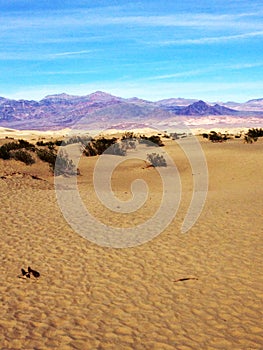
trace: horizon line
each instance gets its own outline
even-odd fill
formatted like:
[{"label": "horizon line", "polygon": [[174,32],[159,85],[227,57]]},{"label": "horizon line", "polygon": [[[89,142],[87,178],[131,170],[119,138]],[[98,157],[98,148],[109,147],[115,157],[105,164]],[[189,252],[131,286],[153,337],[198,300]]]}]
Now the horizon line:
[{"label": "horizon line", "polygon": [[219,103],[217,102],[226,103],[231,103],[231,102],[240,104],[249,102],[255,100],[263,100],[263,97],[256,97],[250,98],[247,100],[242,101],[244,102],[238,102],[234,100],[229,100],[225,101],[221,100],[211,101],[201,98],[189,97],[184,97],[178,96],[174,97],[172,96],[153,100],[139,97],[138,96],[124,97],[105,91],[101,90],[96,90],[92,92],[85,94],[75,94],[73,93],[71,94],[64,91],[60,93],[50,93],[38,99],[33,98],[31,99],[20,97],[22,98],[18,97],[17,98],[5,96],[0,93],[0,99],[3,99],[19,101],[34,101],[38,102],[43,100],[47,98],[58,96],[62,96],[77,97],[75,98],[82,97],[87,97],[94,94],[99,93],[103,94],[117,98],[120,98],[125,100],[134,99],[138,99],[143,100],[149,102],[157,102],[165,100],[173,99],[184,100],[203,101],[207,103]]}]

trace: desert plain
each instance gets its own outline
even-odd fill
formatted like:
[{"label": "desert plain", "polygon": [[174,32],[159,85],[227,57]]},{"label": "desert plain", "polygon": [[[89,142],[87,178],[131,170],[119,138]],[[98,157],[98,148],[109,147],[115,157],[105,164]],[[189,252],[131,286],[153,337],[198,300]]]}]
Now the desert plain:
[{"label": "desert plain", "polygon": [[[198,138],[206,159],[209,177],[207,198],[200,217],[188,232],[182,234],[181,226],[190,203],[193,189],[193,174],[188,160],[177,142],[167,139],[160,152],[169,152],[179,171],[182,184],[182,196],[179,208],[171,224],[156,237],[142,245],[121,249],[100,246],[82,237],[72,229],[63,216],[57,202],[53,176],[47,164],[39,161],[29,167],[16,160],[0,160],[1,210],[0,245],[1,249],[0,280],[1,313],[0,322],[0,349],[8,349],[43,350],[49,349],[114,350],[182,350],[215,349],[258,350],[263,348],[262,312],[263,280],[262,272],[263,196],[263,141],[260,137],[254,144],[245,144],[242,139],[234,139],[221,143],[213,143],[202,137]],[[159,176],[155,169],[138,160],[126,160],[114,172],[112,178],[112,188],[117,197],[124,201],[131,198],[130,184],[134,179],[143,178],[149,186],[149,198],[141,209],[132,214],[115,213],[99,203],[92,185],[92,171],[98,157],[82,157],[79,166],[78,185],[83,201],[92,215],[105,224],[114,227],[128,227],[139,224],[154,214],[162,197],[162,188]],[[40,272],[40,278],[19,278],[22,269],[30,266]],[[42,135],[29,133],[11,134],[15,138],[23,138],[35,143]],[[9,130],[1,135],[1,144],[8,142]]]}]

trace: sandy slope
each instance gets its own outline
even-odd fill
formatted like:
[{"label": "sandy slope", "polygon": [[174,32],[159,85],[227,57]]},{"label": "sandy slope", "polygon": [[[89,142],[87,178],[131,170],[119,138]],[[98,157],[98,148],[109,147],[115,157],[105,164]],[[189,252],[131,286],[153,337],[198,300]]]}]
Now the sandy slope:
[{"label": "sandy slope", "polygon": [[[0,160],[0,176],[18,172],[23,173],[0,179],[1,200],[0,221],[1,249],[0,282],[1,313],[0,324],[0,349],[129,349],[170,350],[211,349],[263,349],[262,324],[262,213],[263,179],[262,174],[263,140],[251,145],[243,144],[241,140],[235,140],[220,144],[213,144],[205,140],[200,140],[208,162],[210,180],[208,198],[199,220],[187,234],[180,233],[180,227],[190,200],[192,180],[189,164],[177,146],[168,142],[166,149],[173,155],[182,177],[184,193],[181,205],[174,221],[165,231],[152,241],[138,247],[124,249],[104,248],[96,245],[81,237],[70,228],[58,208],[52,182],[46,166],[38,164],[26,168],[17,162]],[[85,202],[96,216],[114,226],[131,222],[135,219],[139,222],[152,213],[160,197],[159,180],[153,169],[142,169],[144,165],[135,161],[119,168],[119,173],[114,174],[113,187],[119,197],[124,199],[130,196],[129,183],[135,177],[144,176],[152,190],[150,203],[132,219],[111,213],[100,205],[92,193],[90,171],[96,159],[85,159],[80,164],[81,174],[79,184]],[[40,280],[18,278],[21,268],[29,265],[41,272]],[[36,174],[44,180],[35,180],[25,174]],[[199,280],[174,281],[186,277],[195,277]]]}]

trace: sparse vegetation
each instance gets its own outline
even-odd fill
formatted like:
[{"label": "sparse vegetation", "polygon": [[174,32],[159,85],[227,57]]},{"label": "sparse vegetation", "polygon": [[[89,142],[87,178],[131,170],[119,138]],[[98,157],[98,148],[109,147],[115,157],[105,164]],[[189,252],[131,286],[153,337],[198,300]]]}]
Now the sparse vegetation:
[{"label": "sparse vegetation", "polygon": [[100,155],[104,153],[106,154],[110,154],[123,156],[126,155],[126,150],[125,146],[121,143],[117,143],[117,138],[114,137],[109,139],[103,137],[96,140],[93,140],[88,143],[85,148],[84,153],[87,156],[91,156]]},{"label": "sparse vegetation", "polygon": [[18,140],[18,146],[19,144],[18,148],[21,149],[23,148],[28,150],[35,151],[35,145],[31,143],[28,142],[28,141],[21,139]]},{"label": "sparse vegetation", "polygon": [[77,144],[79,143],[85,146],[94,139],[91,138],[93,137],[87,136],[83,136],[75,135],[73,136],[68,139],[64,141],[63,141],[62,145]]},{"label": "sparse vegetation", "polygon": [[37,149],[37,151],[36,152],[38,157],[43,161],[48,163],[52,169],[54,169],[56,160],[56,156],[57,156],[54,150],[44,149]]},{"label": "sparse vegetation", "polygon": [[37,145],[42,148],[39,148],[25,140],[20,140],[16,141],[3,144],[0,148],[0,158],[6,160],[13,159],[24,162],[27,165],[32,165],[35,161],[35,160],[30,152],[35,152],[37,157],[41,160],[49,164],[50,168],[55,175],[72,175],[77,173],[77,170],[71,159],[70,161],[67,154],[63,151],[56,152],[55,147],[60,144],[60,141],[50,142],[37,141]]},{"label": "sparse vegetation", "polygon": [[13,151],[10,154],[11,158],[15,159],[16,160],[20,161],[26,164],[27,165],[31,165],[35,163],[35,161],[31,154],[27,151],[22,149],[17,149],[19,150]]},{"label": "sparse vegetation", "polygon": [[149,137],[146,137],[145,135],[141,135],[139,139],[139,143],[144,144],[146,144],[148,146],[152,146],[152,144],[153,144],[160,147],[164,146],[163,142],[161,140],[160,136],[156,135],[153,135]]},{"label": "sparse vegetation", "polygon": [[136,145],[137,139],[134,133],[127,131],[129,132],[125,132],[121,139],[122,143],[126,149],[136,149]]},{"label": "sparse vegetation", "polygon": [[38,157],[43,161],[48,163],[54,175],[75,175],[77,172],[75,165],[74,165],[72,160],[69,159],[67,153],[62,150],[61,149],[57,155],[54,150],[46,149],[38,149],[37,152]]},{"label": "sparse vegetation", "polygon": [[[87,156],[92,156],[104,154],[109,154],[121,156],[125,156],[127,154],[127,150],[136,148],[137,142],[146,144],[150,146],[154,145],[159,146],[164,146],[159,135],[153,135],[149,137],[143,136],[137,136],[132,132],[125,132],[120,141],[115,137],[108,138],[102,137],[95,139],[88,136],[83,137],[77,136],[73,136],[65,142],[60,140],[48,141],[39,140],[36,142],[36,146],[25,140],[11,141],[13,142],[4,143],[0,148],[0,158],[5,159],[3,160],[13,159],[24,162],[27,165],[31,165],[35,162],[37,158],[44,162],[48,163],[52,172],[56,175],[73,175],[79,173],[73,162],[68,156],[66,152],[62,149],[57,150],[56,146],[62,146],[70,144],[80,143],[84,148],[84,154]],[[167,166],[165,158],[163,156],[156,153],[152,153],[147,156],[147,159],[153,167],[162,166]],[[31,155],[34,151],[35,156]]]},{"label": "sparse vegetation", "polygon": [[163,136],[165,138],[170,139],[170,135],[169,135],[165,133]]},{"label": "sparse vegetation", "polygon": [[5,144],[1,146],[0,149],[0,158],[6,160],[11,158],[10,152],[11,150],[7,145],[9,144]]},{"label": "sparse vegetation", "polygon": [[71,159],[69,159],[68,154],[63,151],[60,151],[57,156],[56,158],[55,165],[53,168],[53,171],[55,176],[62,175],[75,175],[77,174],[77,170],[76,167]]},{"label": "sparse vegetation", "polygon": [[257,141],[259,137],[262,137],[263,135],[263,129],[261,128],[251,128],[253,129],[249,129],[247,133],[245,134],[244,138],[244,142],[246,143],[250,143],[250,144]]},{"label": "sparse vegetation", "polygon": [[167,165],[167,163],[163,155],[160,155],[156,153],[152,153],[147,155],[147,159],[152,166],[155,167],[166,167]]},{"label": "sparse vegetation", "polygon": [[134,132],[130,131],[127,131],[123,134],[122,139],[123,140],[136,140],[136,136],[135,136]]},{"label": "sparse vegetation", "polygon": [[116,142],[113,145],[106,149],[105,154],[109,154],[121,156],[125,156],[127,153],[127,149],[125,144]]},{"label": "sparse vegetation", "polygon": [[50,149],[54,149],[56,145],[57,146],[61,146],[63,142],[62,140],[55,140],[54,142],[52,141],[44,142],[41,140],[42,141],[37,141],[36,145],[39,146],[46,146]]},{"label": "sparse vegetation", "polygon": [[[205,138],[213,142],[221,142],[226,141],[231,138],[231,134],[230,136],[227,132],[223,134],[223,133],[212,131],[209,132],[211,133],[204,133],[202,134],[203,138]],[[244,143],[247,143],[252,144],[252,143],[257,141],[259,137],[263,137],[263,129],[261,128],[252,128],[248,130],[248,131],[244,136]],[[232,135],[233,138],[240,139],[242,135],[242,132],[238,133],[240,134]]]},{"label": "sparse vegetation", "polygon": [[209,140],[213,142],[223,142],[229,140],[231,138],[228,133],[223,134],[219,132],[218,133],[214,131],[210,131],[210,133],[209,134],[205,133],[202,134],[203,138],[207,138]]},{"label": "sparse vegetation", "polygon": [[12,158],[14,158],[14,151],[20,150],[25,149],[23,150],[28,150],[34,152],[35,150],[35,146],[27,141],[23,140],[17,140],[19,141],[15,141],[3,144],[0,148],[0,158],[4,159],[5,160]]}]

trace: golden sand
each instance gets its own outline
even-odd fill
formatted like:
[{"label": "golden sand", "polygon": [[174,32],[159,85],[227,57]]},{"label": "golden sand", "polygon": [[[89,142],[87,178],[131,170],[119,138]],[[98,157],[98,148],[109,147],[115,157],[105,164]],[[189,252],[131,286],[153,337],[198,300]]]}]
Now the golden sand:
[{"label": "golden sand", "polygon": [[[192,179],[191,169],[185,157],[178,147],[168,141],[166,148],[173,156],[180,172],[184,191],[180,208],[172,224],[156,238],[145,244],[133,248],[119,249],[101,247],[81,237],[67,224],[57,204],[52,177],[46,164],[39,162],[31,166],[25,166],[20,162],[0,160],[1,220],[1,239],[0,290],[1,306],[0,329],[0,349],[63,349],[163,350],[218,349],[263,349],[262,316],[262,252],[263,144],[262,139],[253,144],[244,144],[238,139],[216,145],[206,140],[200,140],[207,160],[209,175],[209,191],[205,206],[199,219],[189,232],[182,234],[180,228],[191,197]],[[153,168],[145,168],[139,161],[121,167],[113,177],[113,188],[121,199],[130,197],[129,184],[134,177],[144,176],[152,192],[151,201],[136,217],[138,223],[152,213],[160,198],[158,178]],[[94,215],[114,226],[125,225],[126,216],[121,222],[120,216],[102,208],[91,189],[91,178],[88,173],[97,158],[84,158],[80,165],[79,187],[89,192],[89,197],[84,200]],[[20,269],[29,266],[42,273],[39,279],[19,279]],[[30,175],[36,175],[43,180],[34,179]],[[183,281],[176,281],[185,278],[197,278]]]}]

